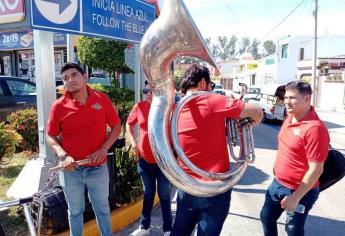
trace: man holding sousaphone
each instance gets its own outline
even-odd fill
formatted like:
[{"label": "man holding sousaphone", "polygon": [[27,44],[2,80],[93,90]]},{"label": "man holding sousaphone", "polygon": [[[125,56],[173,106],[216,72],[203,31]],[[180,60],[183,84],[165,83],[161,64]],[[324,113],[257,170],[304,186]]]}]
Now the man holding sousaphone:
[{"label": "man holding sousaphone", "polygon": [[[262,116],[262,109],[255,104],[248,104],[236,99],[213,93],[205,93],[190,100],[181,110],[178,121],[178,136],[180,144],[186,155],[192,163],[203,170],[211,172],[224,173],[230,169],[229,158],[225,136],[225,118],[237,119],[241,117],[248,117],[252,120],[254,125],[258,124],[261,120]],[[196,224],[198,224],[198,235],[219,235],[221,231],[223,224],[229,212],[231,197],[231,189],[227,191],[211,197],[204,197],[196,196],[178,189],[176,216],[171,236],[190,235],[194,229]],[[209,71],[205,66],[193,65],[187,69],[181,82],[181,87],[187,94],[202,91],[209,91],[210,78]],[[208,180],[192,172],[178,157],[178,164],[188,175],[196,179]]]}]

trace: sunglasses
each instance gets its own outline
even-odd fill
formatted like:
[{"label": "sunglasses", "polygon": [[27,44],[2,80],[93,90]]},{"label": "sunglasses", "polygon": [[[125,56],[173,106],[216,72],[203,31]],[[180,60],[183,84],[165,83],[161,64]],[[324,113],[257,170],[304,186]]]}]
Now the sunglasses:
[{"label": "sunglasses", "polygon": [[145,95],[149,93],[152,93],[152,89],[144,88],[142,92],[144,93],[142,94],[146,94]]}]

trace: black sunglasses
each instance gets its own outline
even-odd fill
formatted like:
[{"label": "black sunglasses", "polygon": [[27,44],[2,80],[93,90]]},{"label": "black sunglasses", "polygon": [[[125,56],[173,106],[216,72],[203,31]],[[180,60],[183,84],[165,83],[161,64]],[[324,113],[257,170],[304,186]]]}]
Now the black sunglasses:
[{"label": "black sunglasses", "polygon": [[144,88],[142,92],[143,92],[143,94],[153,93],[152,92],[152,90],[147,88]]}]

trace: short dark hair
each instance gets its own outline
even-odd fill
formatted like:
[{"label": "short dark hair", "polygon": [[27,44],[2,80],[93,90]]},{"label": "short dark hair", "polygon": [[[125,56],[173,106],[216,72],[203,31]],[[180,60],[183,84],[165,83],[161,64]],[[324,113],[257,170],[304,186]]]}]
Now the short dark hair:
[{"label": "short dark hair", "polygon": [[197,87],[199,82],[203,79],[205,79],[205,81],[208,85],[210,82],[210,73],[207,67],[198,65],[197,64],[193,64],[186,70],[182,78],[180,86],[182,94],[183,93],[185,93],[191,88]]},{"label": "short dark hair", "polygon": [[79,65],[75,63],[68,62],[64,64],[61,68],[61,74],[65,71],[71,69],[75,68],[73,69],[75,69],[83,75],[84,75],[84,71]]},{"label": "short dark hair", "polygon": [[310,84],[306,82],[302,81],[294,81],[290,82],[286,85],[285,90],[295,90],[299,92],[300,94],[305,95],[310,95],[312,94],[312,90]]},{"label": "short dark hair", "polygon": [[149,84],[148,80],[145,80],[144,84],[145,86]]}]

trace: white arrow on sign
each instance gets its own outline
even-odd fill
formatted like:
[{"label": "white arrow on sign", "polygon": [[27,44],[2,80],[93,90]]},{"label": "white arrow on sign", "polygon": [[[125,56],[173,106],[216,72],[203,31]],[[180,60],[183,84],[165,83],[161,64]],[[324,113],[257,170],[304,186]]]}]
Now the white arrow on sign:
[{"label": "white arrow on sign", "polygon": [[48,20],[53,23],[58,24],[65,24],[71,21],[75,16],[77,12],[78,8],[78,0],[35,0],[35,3],[38,9],[43,16]]}]

